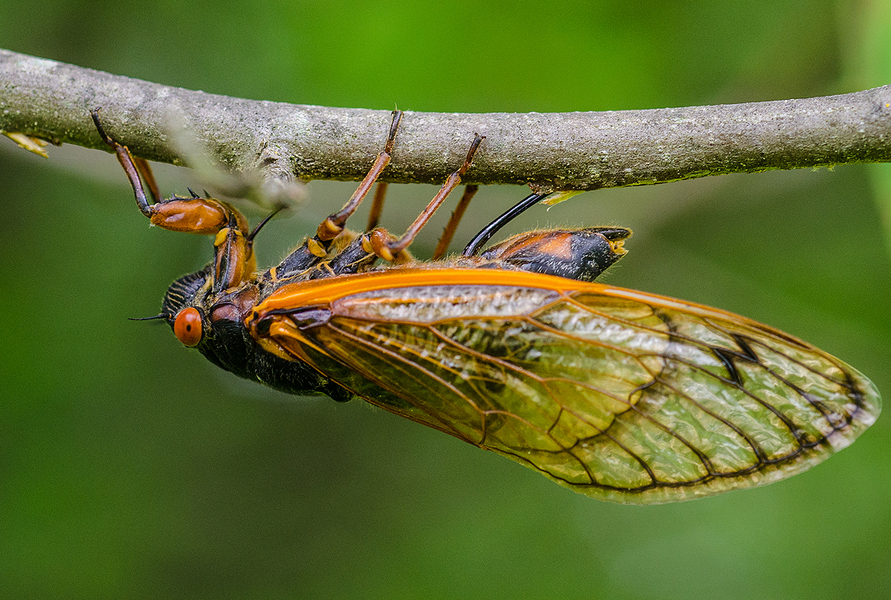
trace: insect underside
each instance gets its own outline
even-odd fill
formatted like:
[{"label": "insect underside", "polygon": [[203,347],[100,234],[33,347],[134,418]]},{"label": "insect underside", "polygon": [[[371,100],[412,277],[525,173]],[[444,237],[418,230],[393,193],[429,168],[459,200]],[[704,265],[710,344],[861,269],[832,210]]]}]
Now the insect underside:
[{"label": "insect underside", "polygon": [[[416,234],[469,170],[483,137],[477,136],[461,165],[406,233],[398,238],[371,224],[363,235],[344,230],[345,223],[389,162],[402,114],[395,110],[384,149],[350,201],[277,266],[257,273],[252,250],[254,235],[237,209],[210,197],[161,199],[145,162],[131,158],[128,149],[108,136],[93,112],[99,134],[115,150],[135,190],[138,207],[155,224],[169,229],[215,235],[214,258],[204,270],[178,279],[167,291],[160,317],[168,321],[181,341],[234,374],[295,394],[323,393],[341,402],[356,397],[531,467],[558,483],[594,498],[627,503],[656,503],[678,501],[772,482],[808,469],[850,443],[875,421],[880,411],[879,393],[870,381],[849,365],[783,332],[722,310],[597,283],[593,280],[625,253],[623,243],[631,231],[614,226],[525,232],[481,251],[481,246],[507,221],[542,197],[533,195],[482,231],[459,257],[442,258],[461,211],[447,228],[434,261],[416,262],[406,251]],[[466,206],[477,187],[468,185],[460,206]]]}]

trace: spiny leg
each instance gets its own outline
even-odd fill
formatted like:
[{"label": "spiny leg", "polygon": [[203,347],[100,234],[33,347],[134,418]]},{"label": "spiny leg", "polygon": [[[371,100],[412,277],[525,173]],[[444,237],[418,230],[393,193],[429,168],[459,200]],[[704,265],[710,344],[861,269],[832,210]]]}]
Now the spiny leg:
[{"label": "spiny leg", "polygon": [[[239,211],[215,199],[198,197],[192,192],[192,198],[172,197],[166,200],[161,199],[157,186],[146,161],[134,158],[126,147],[109,136],[102,126],[97,109],[90,113],[101,139],[114,150],[132,186],[139,209],[153,224],[169,230],[198,234],[214,234],[213,288],[216,293],[235,287],[253,276],[255,269],[255,261],[252,249],[253,238],[259,228],[249,234],[247,220]],[[143,186],[144,181],[156,202],[150,205]]]},{"label": "spiny leg", "polygon": [[445,256],[449,245],[464,214],[472,199],[479,189],[478,185],[467,185],[461,198],[442,233],[439,241],[432,257],[433,260],[438,260]]},{"label": "spiny leg", "polygon": [[388,182],[378,182],[375,191],[370,210],[366,231],[369,231],[378,226],[382,212],[388,186]]},{"label": "spiny leg", "polygon": [[161,195],[152,171],[148,161],[139,157],[132,157],[137,170],[144,184],[147,188],[154,202],[154,204],[164,199]]},{"label": "spiny leg", "polygon": [[477,135],[472,143],[463,163],[460,168],[450,174],[440,190],[401,237],[394,240],[385,231],[378,229],[366,234],[364,246],[366,250],[388,261],[393,261],[397,255],[410,245],[418,233],[429,220],[455,187],[459,185],[462,177],[470,167],[474,156],[480,144],[484,140],[484,136]]},{"label": "spiny leg", "polygon": [[316,235],[308,241],[308,246],[311,252],[317,256],[325,256],[334,238],[341,233],[347,220],[356,210],[376,180],[389,163],[397,131],[403,115],[402,111],[395,109],[384,150],[378,154],[371,168],[352,196],[339,212],[332,214],[319,225]]},{"label": "spiny leg", "polygon": [[[125,171],[133,189],[139,209],[145,216],[151,218],[153,213],[144,191],[138,168],[128,148],[112,139],[105,131],[99,119],[99,109],[93,109],[90,114],[99,134],[103,141],[114,150],[120,163]],[[153,196],[156,190],[150,188]]]},{"label": "spiny leg", "polygon": [[[198,197],[186,198],[172,197],[166,200],[162,200],[156,184],[146,161],[134,158],[127,147],[119,143],[106,133],[99,118],[99,109],[91,110],[91,116],[99,134],[103,141],[114,150],[133,188],[138,208],[155,225],[169,230],[200,234],[215,234],[228,227],[233,219],[238,222],[238,230],[247,235],[247,222],[240,212],[215,199]],[[149,204],[141,177],[144,178],[150,193],[157,202]]]}]

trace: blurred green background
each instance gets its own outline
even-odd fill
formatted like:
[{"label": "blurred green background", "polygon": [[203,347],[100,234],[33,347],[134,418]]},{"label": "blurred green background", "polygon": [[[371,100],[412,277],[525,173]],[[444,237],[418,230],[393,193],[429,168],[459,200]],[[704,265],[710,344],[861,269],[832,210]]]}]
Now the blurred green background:
[{"label": "blurred green background", "polygon": [[[52,148],[47,162],[0,138],[0,337],[0,598],[299,598],[865,598],[891,595],[891,427],[884,417],[852,447],[804,475],[769,487],[676,505],[641,508],[605,504],[574,494],[509,461],[358,403],[292,398],[236,380],[179,345],[166,327],[125,320],[156,313],[168,283],[210,258],[210,240],[151,229],[135,208],[126,179],[111,154],[72,147]],[[755,101],[842,93],[891,83],[891,6],[888,1],[781,0],[664,2],[572,1],[538,2],[227,2],[7,2],[0,4],[0,47],[166,84],[249,98],[334,106],[464,112],[609,110]],[[891,274],[887,250],[891,175],[885,165],[718,177],[660,186],[588,193],[549,210],[535,210],[512,231],[545,224],[622,224],[635,230],[629,253],[606,281],[726,308],[777,326],[845,359],[891,394]],[[275,221],[258,244],[261,264],[273,263],[351,193],[350,183],[313,182],[310,203],[294,217]],[[526,193],[521,187],[482,188],[457,237],[461,240]],[[428,186],[390,186],[393,203],[383,220],[399,232],[434,192]],[[190,172],[158,166],[163,191],[186,193]],[[428,253],[447,211],[415,250]]]}]

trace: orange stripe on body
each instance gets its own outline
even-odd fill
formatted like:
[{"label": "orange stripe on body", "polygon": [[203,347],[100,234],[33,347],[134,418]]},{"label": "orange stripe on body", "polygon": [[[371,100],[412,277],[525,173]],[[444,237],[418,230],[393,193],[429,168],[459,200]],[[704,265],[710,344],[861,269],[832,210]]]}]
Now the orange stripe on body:
[{"label": "orange stripe on body", "polygon": [[624,299],[649,305],[710,318],[722,319],[756,326],[760,329],[808,346],[793,336],[737,314],[695,303],[635,290],[524,271],[491,269],[424,268],[398,268],[394,269],[299,282],[287,284],[271,295],[253,310],[254,316],[269,311],[294,309],[304,306],[327,306],[342,298],[360,293],[399,288],[423,286],[507,286],[545,289],[564,294],[589,293]]}]

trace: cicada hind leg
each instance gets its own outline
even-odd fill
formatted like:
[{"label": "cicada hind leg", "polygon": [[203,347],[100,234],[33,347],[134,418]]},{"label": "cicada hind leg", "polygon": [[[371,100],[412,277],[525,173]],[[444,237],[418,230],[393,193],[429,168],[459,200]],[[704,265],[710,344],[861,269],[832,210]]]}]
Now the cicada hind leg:
[{"label": "cicada hind leg", "polygon": [[[395,238],[384,229],[376,228],[383,201],[383,189],[376,195],[369,222],[369,231],[362,237],[362,246],[367,253],[391,262],[397,262],[404,256],[407,249],[421,230],[449,195],[460,183],[462,178],[470,167],[474,156],[484,137],[476,134],[461,166],[449,175],[439,191],[401,237]],[[317,232],[310,245],[316,247],[318,256],[328,250],[332,241],[343,231],[347,219],[354,213],[374,182],[389,163],[396,134],[402,118],[402,111],[393,111],[393,117],[384,151],[379,154],[368,174],[350,199],[339,212],[331,215],[320,225]],[[465,194],[466,202],[472,197],[474,191]]]},{"label": "cicada hind leg", "polygon": [[[114,150],[132,186],[138,208],[155,225],[168,230],[215,236],[214,277],[213,291],[219,292],[236,287],[253,276],[256,269],[252,245],[253,237],[259,228],[252,233],[248,229],[247,220],[238,210],[216,199],[201,197],[194,193],[189,198],[173,196],[168,199],[162,199],[149,166],[145,160],[133,157],[128,148],[107,134],[99,118],[99,109],[90,113],[101,139]],[[152,202],[147,197],[145,187],[149,190]]]},{"label": "cicada hind leg", "polygon": [[[476,135],[469,149],[461,166],[449,175],[439,191],[401,237],[395,239],[382,229],[375,229],[367,233],[364,238],[366,250],[388,261],[395,261],[398,255],[404,252],[450,194],[459,184],[471,165],[477,149],[484,139],[484,136]],[[470,190],[469,195],[465,193],[466,203],[476,190]]]},{"label": "cicada hind leg", "polygon": [[[394,263],[402,263],[411,260],[408,248],[417,235],[449,195],[459,184],[472,163],[475,154],[484,137],[476,135],[461,166],[449,175],[439,191],[401,237],[395,237],[377,225],[381,213],[386,185],[379,182],[370,213],[368,231],[358,236],[345,229],[347,220],[354,214],[391,159],[391,155],[403,113],[397,109],[393,114],[384,149],[377,156],[369,171],[354,193],[341,210],[328,216],[319,226],[315,235],[294,251],[269,273],[269,277],[279,281],[294,279],[317,278],[360,272],[369,268],[378,258]],[[453,231],[461,214],[476,190],[476,186],[467,186],[467,190],[447,229]]]}]

